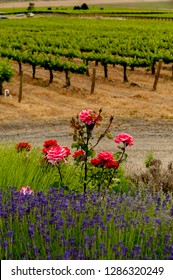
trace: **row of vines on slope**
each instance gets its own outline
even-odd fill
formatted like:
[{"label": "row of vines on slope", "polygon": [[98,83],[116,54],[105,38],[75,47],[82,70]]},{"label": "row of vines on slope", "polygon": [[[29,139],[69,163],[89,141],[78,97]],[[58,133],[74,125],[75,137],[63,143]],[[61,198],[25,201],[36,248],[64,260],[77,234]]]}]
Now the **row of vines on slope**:
[{"label": "row of vines on slope", "polygon": [[154,74],[155,63],[161,59],[164,63],[173,63],[173,27],[171,22],[155,22],[149,21],[144,24],[140,21],[134,20],[123,21],[117,20],[105,20],[80,18],[52,17],[54,18],[41,18],[16,20],[16,19],[3,23],[0,27],[0,56],[18,61],[20,72],[22,68],[22,63],[28,63],[32,66],[34,79],[37,66],[43,67],[49,71],[50,75],[50,82],[53,82],[53,71],[64,71],[66,76],[67,85],[70,85],[70,81],[69,72],[81,74],[86,73],[89,62],[101,63],[104,68],[105,77],[108,77],[108,64],[124,66],[124,81],[127,80],[126,70],[128,66],[133,69],[136,67],[151,67]]}]

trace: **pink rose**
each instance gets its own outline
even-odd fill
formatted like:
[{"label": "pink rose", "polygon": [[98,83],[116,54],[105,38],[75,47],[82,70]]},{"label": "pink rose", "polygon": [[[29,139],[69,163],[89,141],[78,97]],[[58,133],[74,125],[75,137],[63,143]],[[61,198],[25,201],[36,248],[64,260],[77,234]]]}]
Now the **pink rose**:
[{"label": "pink rose", "polygon": [[30,187],[29,186],[25,186],[23,187],[19,190],[19,194],[20,193],[24,195],[28,194],[33,195],[34,193],[34,191],[30,189]]},{"label": "pink rose", "polygon": [[79,117],[81,121],[85,123],[87,125],[95,124],[97,121],[99,117],[98,113],[97,115],[93,110],[87,109],[89,110],[84,110],[79,113]]},{"label": "pink rose", "polygon": [[125,144],[126,146],[130,146],[133,145],[134,140],[132,136],[126,133],[121,133],[119,134],[118,134],[114,140],[115,143],[119,143],[121,142]]},{"label": "pink rose", "polygon": [[49,150],[48,151],[46,157],[48,161],[49,162],[54,165],[57,165],[55,164],[62,161],[66,162],[65,158],[70,155],[70,149],[66,147],[62,147],[62,146],[57,145],[53,147]]}]

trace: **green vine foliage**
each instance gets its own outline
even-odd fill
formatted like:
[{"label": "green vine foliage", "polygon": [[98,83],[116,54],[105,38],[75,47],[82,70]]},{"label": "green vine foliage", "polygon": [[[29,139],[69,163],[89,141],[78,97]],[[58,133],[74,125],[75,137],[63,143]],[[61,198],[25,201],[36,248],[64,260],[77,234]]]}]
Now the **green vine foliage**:
[{"label": "green vine foliage", "polygon": [[9,82],[13,76],[14,72],[14,71],[11,64],[8,60],[0,60],[0,95],[2,95],[2,91],[3,87],[1,86],[3,86],[3,82]]}]

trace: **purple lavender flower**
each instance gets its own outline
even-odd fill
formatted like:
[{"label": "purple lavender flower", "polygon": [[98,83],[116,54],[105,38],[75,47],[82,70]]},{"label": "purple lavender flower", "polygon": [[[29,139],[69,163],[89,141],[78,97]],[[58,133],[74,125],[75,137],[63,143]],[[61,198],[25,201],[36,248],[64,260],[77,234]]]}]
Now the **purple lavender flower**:
[{"label": "purple lavender flower", "polygon": [[138,245],[134,245],[134,246],[130,254],[130,255],[132,258],[133,259],[140,259],[141,255],[141,253],[142,247]]},{"label": "purple lavender flower", "polygon": [[100,250],[101,256],[104,256],[106,252],[105,244],[106,243],[102,242],[100,244]]},{"label": "purple lavender flower", "polygon": [[38,246],[34,246],[33,248],[35,257],[37,258],[39,254],[39,249],[36,247]]},{"label": "purple lavender flower", "polygon": [[171,236],[171,234],[166,234],[164,240],[165,238],[165,242],[168,242],[170,240]]},{"label": "purple lavender flower", "polygon": [[35,230],[35,225],[33,224],[31,224],[28,229],[28,233],[31,238],[33,238],[33,237]]},{"label": "purple lavender flower", "polygon": [[160,219],[159,218],[155,218],[155,222],[157,226],[158,224],[160,227],[162,223]]},{"label": "purple lavender flower", "polygon": [[4,245],[4,249],[7,250],[8,250],[8,240],[5,240],[3,244]]},{"label": "purple lavender flower", "polygon": [[71,250],[69,250],[65,252],[63,258],[63,260],[70,260],[71,254]]},{"label": "purple lavender flower", "polygon": [[84,246],[87,251],[89,248],[90,241],[90,237],[87,235],[85,235],[84,240]]},{"label": "purple lavender flower", "polygon": [[173,214],[173,207],[172,205],[170,212],[170,215],[172,218]]}]

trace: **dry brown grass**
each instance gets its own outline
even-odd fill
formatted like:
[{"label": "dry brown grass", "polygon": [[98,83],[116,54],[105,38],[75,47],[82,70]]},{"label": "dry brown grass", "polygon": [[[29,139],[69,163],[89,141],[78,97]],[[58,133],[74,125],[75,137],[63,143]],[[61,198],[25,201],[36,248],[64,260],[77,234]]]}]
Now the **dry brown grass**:
[{"label": "dry brown grass", "polygon": [[135,71],[128,69],[128,76],[129,82],[123,82],[123,69],[119,66],[113,67],[109,65],[108,74],[108,78],[104,78],[103,66],[97,66],[96,77],[96,84],[94,94],[90,94],[91,88],[92,64],[90,67],[90,76],[71,74],[71,88],[65,88],[65,73],[54,73],[54,79],[53,83],[49,85],[49,72],[41,68],[36,69],[36,79],[32,80],[32,75],[31,66],[25,64],[23,67],[24,74],[23,79],[23,94],[21,103],[18,103],[19,84],[18,67],[17,63],[13,63],[16,69],[16,73],[12,81],[8,84],[4,84],[4,88],[9,88],[11,94],[11,98],[0,97],[0,118],[1,122],[5,122],[9,120],[32,119],[37,120],[50,119],[69,119],[73,115],[77,114],[82,109],[90,108],[97,110],[102,107],[106,116],[112,115],[124,118],[141,118],[154,120],[159,118],[166,119],[173,119],[173,81],[171,65],[163,65],[156,92],[152,90],[154,81],[154,76],[149,72],[144,69],[135,69]]},{"label": "dry brown grass", "polygon": [[142,184],[145,187],[149,188],[151,192],[158,192],[162,190],[163,192],[168,193],[173,192],[173,164],[171,161],[167,166],[167,168],[163,167],[162,162],[162,161],[157,159],[153,159],[150,164],[150,165],[145,171],[140,174],[135,174],[135,172],[131,178],[132,182],[134,182],[138,186]]}]

